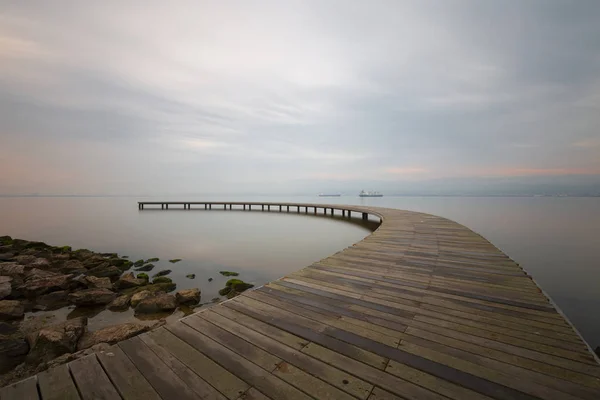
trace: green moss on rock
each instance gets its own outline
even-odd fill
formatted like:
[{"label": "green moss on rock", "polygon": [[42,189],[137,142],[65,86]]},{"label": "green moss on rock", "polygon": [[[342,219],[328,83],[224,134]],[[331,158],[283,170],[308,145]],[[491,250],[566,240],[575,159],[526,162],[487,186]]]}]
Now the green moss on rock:
[{"label": "green moss on rock", "polygon": [[183,259],[172,259],[168,261],[171,263],[176,263],[181,261]]},{"label": "green moss on rock", "polygon": [[159,258],[151,258],[147,260],[146,259],[146,263],[158,262],[159,260]]},{"label": "green moss on rock", "polygon": [[143,279],[147,281],[149,281],[149,277],[148,274],[144,273],[140,273],[137,275],[137,279]]},{"label": "green moss on rock", "polygon": [[139,267],[145,264],[144,260],[142,259],[140,259],[136,261],[135,260],[134,265],[135,267]]},{"label": "green moss on rock", "polygon": [[224,276],[239,276],[239,273],[230,271],[220,271],[220,274]]},{"label": "green moss on rock", "polygon": [[171,273],[172,271],[167,269],[166,270],[162,270],[153,275],[153,278],[167,275]]},{"label": "green moss on rock", "polygon": [[155,278],[154,278],[152,282],[153,284],[162,283],[172,283],[172,279],[165,276],[160,276]]}]

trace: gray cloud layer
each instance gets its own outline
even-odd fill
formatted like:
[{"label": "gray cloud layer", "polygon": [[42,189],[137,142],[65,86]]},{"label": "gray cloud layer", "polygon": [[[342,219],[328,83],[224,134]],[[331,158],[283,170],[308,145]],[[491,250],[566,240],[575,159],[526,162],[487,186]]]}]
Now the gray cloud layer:
[{"label": "gray cloud layer", "polygon": [[0,0],[0,169],[11,172],[0,177],[0,193],[132,193],[191,192],[303,191],[329,185],[355,187],[372,182],[400,190],[419,181],[443,178],[586,175],[600,175],[600,5],[596,0],[507,2],[478,1],[366,2],[355,1],[283,2],[276,1],[164,2],[92,2],[62,1],[17,2]]}]

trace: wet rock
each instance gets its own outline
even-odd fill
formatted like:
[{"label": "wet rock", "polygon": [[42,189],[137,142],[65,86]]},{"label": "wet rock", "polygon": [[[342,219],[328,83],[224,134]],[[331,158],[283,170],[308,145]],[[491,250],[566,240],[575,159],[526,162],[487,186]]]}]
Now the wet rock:
[{"label": "wet rock", "polygon": [[136,270],[134,271],[150,271],[156,266],[153,264],[147,264],[134,269]]},{"label": "wet rock", "polygon": [[10,260],[14,257],[14,253],[7,252],[5,253],[0,252],[0,261],[6,261]]},{"label": "wet rock", "polygon": [[0,276],[0,300],[1,300],[10,295],[12,291],[12,286],[11,284],[13,280],[13,278],[9,276]]},{"label": "wet rock", "polygon": [[4,263],[0,263],[0,275],[6,276],[10,276],[23,275],[25,272],[25,267],[14,262],[2,262]]},{"label": "wet rock", "polygon": [[41,269],[47,269],[51,266],[50,261],[46,258],[39,258],[40,257],[37,258],[27,265],[29,267]]},{"label": "wet rock", "polygon": [[68,291],[58,291],[50,293],[41,296],[36,299],[36,304],[35,308],[42,310],[55,310],[69,305],[68,295]]},{"label": "wet rock", "polygon": [[19,319],[23,317],[25,310],[25,308],[21,302],[16,300],[0,300],[0,321],[3,320]]},{"label": "wet rock", "polygon": [[103,267],[109,266],[111,265],[105,258],[100,255],[96,254],[93,254],[92,256],[86,259],[82,260],[80,260],[87,269],[90,269],[102,266]]},{"label": "wet rock", "polygon": [[24,336],[19,332],[15,332],[9,335],[4,335],[0,334],[0,374],[4,374],[12,369],[16,366],[24,361],[26,356],[29,351],[29,345]]},{"label": "wet rock", "polygon": [[15,257],[16,262],[21,265],[27,265],[31,263],[36,260],[36,257],[33,255],[19,255]]},{"label": "wet rock", "polygon": [[83,278],[85,283],[88,288],[95,288],[112,289],[113,284],[112,283],[109,278],[103,277],[105,278],[100,278],[93,276],[87,276]]},{"label": "wet rock", "polygon": [[160,276],[158,277],[153,279],[152,283],[154,284],[165,283],[172,283],[172,280],[169,278],[164,276]]},{"label": "wet rock", "polygon": [[147,263],[151,263],[160,261],[159,260],[159,258],[154,257],[156,258],[151,258],[145,261]]},{"label": "wet rock", "polygon": [[72,353],[76,351],[78,341],[85,332],[87,325],[87,318],[81,316],[50,327],[44,328],[35,334],[28,337],[31,349],[25,361],[29,364],[38,364],[47,362],[66,353]]},{"label": "wet rock", "polygon": [[87,270],[81,261],[76,259],[72,259],[74,260],[69,260],[63,263],[59,268],[60,272],[66,274],[80,274],[85,273],[88,271]]},{"label": "wet rock", "polygon": [[147,280],[136,278],[132,272],[131,272],[122,276],[116,281],[114,285],[115,289],[120,290],[136,287],[142,286],[147,284]]},{"label": "wet rock", "polygon": [[146,262],[142,259],[138,259],[140,260],[135,261],[133,265],[136,267],[140,267],[141,266]]},{"label": "wet rock", "polygon": [[52,260],[55,261],[65,261],[69,260],[71,256],[70,255],[69,253],[55,253],[53,254],[52,255]]},{"label": "wet rock", "polygon": [[111,310],[115,311],[127,309],[129,307],[131,298],[132,296],[127,295],[123,295],[118,297],[114,300],[108,305],[108,309]]},{"label": "wet rock", "polygon": [[149,277],[148,274],[144,273],[140,273],[137,275],[137,279],[141,279],[147,282],[149,281]]},{"label": "wet rock", "polygon": [[0,335],[9,335],[14,333],[18,330],[17,327],[17,326],[4,322],[0,322]]},{"label": "wet rock", "polygon": [[212,282],[213,280],[213,278],[208,278],[208,282]]},{"label": "wet rock", "polygon": [[169,274],[173,271],[167,269],[166,270],[162,270],[153,275],[153,278],[164,276]]},{"label": "wet rock", "polygon": [[140,334],[141,333],[148,331],[149,327],[147,326],[135,323],[127,323],[119,325],[111,326],[92,332],[88,332],[83,335],[79,341],[77,348],[80,350],[85,349],[97,344],[102,343],[114,344]]},{"label": "wet rock", "polygon": [[201,293],[199,289],[196,288],[192,289],[187,289],[181,290],[176,293],[176,300],[177,304],[186,304],[190,305],[199,304],[200,300]]},{"label": "wet rock", "polygon": [[[41,295],[56,291],[65,290],[69,288],[71,275],[59,275],[53,274],[44,276],[44,274],[36,273],[32,272],[41,270],[31,270],[32,274],[26,276],[25,283],[18,288],[25,296],[31,298],[41,296]],[[46,270],[41,272],[47,272]]]},{"label": "wet rock", "polygon": [[107,289],[87,289],[76,292],[68,294],[68,298],[69,302],[78,306],[89,306],[102,305],[110,303],[115,299],[117,295],[113,292]]},{"label": "wet rock", "polygon": [[172,263],[176,263],[182,261],[182,259],[170,259],[169,262]]},{"label": "wet rock", "polygon": [[131,296],[131,300],[130,302],[132,307],[135,308],[139,303],[141,301],[146,298],[147,298],[156,294],[156,292],[152,292],[148,290],[144,290],[134,294]]},{"label": "wet rock", "polygon": [[186,275],[186,278],[191,279],[195,279],[195,276],[197,275],[193,274],[190,274]]},{"label": "wet rock", "polygon": [[110,280],[117,279],[123,272],[117,267],[111,265],[107,263],[104,263],[87,271],[87,275],[99,277],[107,277],[112,279]]},{"label": "wet rock", "polygon": [[80,249],[76,250],[71,253],[72,257],[73,257],[82,262],[87,260],[94,256],[93,252],[87,249]]},{"label": "wet rock", "polygon": [[162,283],[152,284],[134,288],[124,290],[122,293],[132,295],[139,292],[147,290],[154,293],[157,292],[170,292],[176,289],[176,284],[172,282],[170,283]]},{"label": "wet rock", "polygon": [[238,292],[242,292],[250,288],[254,287],[254,285],[243,281],[238,279],[231,279],[226,282],[226,286],[229,287]]},{"label": "wet rock", "polygon": [[135,314],[151,314],[165,312],[171,312],[175,310],[177,306],[177,304],[174,296],[172,295],[162,293],[154,296],[148,297],[139,302],[135,308]]}]

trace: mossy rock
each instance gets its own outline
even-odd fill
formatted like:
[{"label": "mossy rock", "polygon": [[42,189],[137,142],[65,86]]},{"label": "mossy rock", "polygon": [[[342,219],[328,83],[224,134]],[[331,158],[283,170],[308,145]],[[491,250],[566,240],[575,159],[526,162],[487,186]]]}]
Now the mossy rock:
[{"label": "mossy rock", "polygon": [[135,261],[133,265],[136,267],[139,267],[145,264],[144,260],[142,259],[138,259],[140,260]]},{"label": "mossy rock", "polygon": [[8,236],[0,236],[0,245],[10,245],[14,242],[13,241],[12,237]]},{"label": "mossy rock", "polygon": [[146,259],[146,263],[149,263],[156,262],[160,261],[159,258],[151,258],[147,260]]},{"label": "mossy rock", "polygon": [[213,281],[213,278],[208,278],[208,281],[211,282]]},{"label": "mossy rock", "polygon": [[250,288],[254,287],[254,285],[243,281],[238,279],[231,279],[226,282],[226,286],[229,287],[238,292],[242,292]]},{"label": "mossy rock", "polygon": [[185,278],[191,279],[195,279],[195,274],[189,274],[185,276],[187,277]]},{"label": "mossy rock", "polygon": [[230,299],[231,299],[239,295],[241,293],[235,290],[232,290],[227,293],[227,298]]},{"label": "mossy rock", "polygon": [[123,258],[127,259],[130,257],[126,255],[124,255],[120,257]]},{"label": "mossy rock", "polygon": [[182,261],[182,259],[172,259],[168,261],[171,263],[176,263]]},{"label": "mossy rock", "polygon": [[231,287],[228,286],[224,288],[220,290],[219,289],[219,294],[222,296],[226,295],[232,290]]},{"label": "mossy rock", "polygon": [[72,247],[70,246],[58,246],[52,248],[53,252],[62,253],[67,253],[72,252]]},{"label": "mossy rock", "polygon": [[123,294],[132,295],[136,293],[144,290],[148,290],[154,293],[157,292],[170,292],[176,289],[176,284],[173,282],[166,282],[162,283],[154,283],[147,285],[145,285],[138,287],[127,289],[119,292]]},{"label": "mossy rock", "polygon": [[135,271],[151,271],[155,266],[156,265],[149,263],[151,264],[148,264],[141,266],[137,268],[135,268]]},{"label": "mossy rock", "polygon": [[153,275],[153,278],[167,275],[171,273],[172,271],[167,269],[166,270],[162,270]]},{"label": "mossy rock", "polygon": [[172,283],[172,279],[165,276],[161,276],[154,278],[152,282],[153,284],[162,283]]},{"label": "mossy rock", "polygon": [[220,274],[224,276],[239,276],[239,273],[230,271],[220,271]]},{"label": "mossy rock", "polygon": [[148,274],[144,273],[140,273],[138,274],[137,275],[137,279],[143,279],[147,281],[149,281],[149,277]]}]

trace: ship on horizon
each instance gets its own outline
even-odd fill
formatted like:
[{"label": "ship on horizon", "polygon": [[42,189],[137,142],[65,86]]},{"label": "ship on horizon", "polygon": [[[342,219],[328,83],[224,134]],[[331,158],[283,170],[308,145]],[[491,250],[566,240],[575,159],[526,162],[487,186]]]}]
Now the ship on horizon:
[{"label": "ship on horizon", "polygon": [[373,191],[366,191],[362,190],[359,194],[359,197],[383,197],[383,194],[379,193],[381,192]]},{"label": "ship on horizon", "polygon": [[338,193],[329,193],[331,194],[325,193],[319,193],[318,197],[339,197],[342,195]]}]

